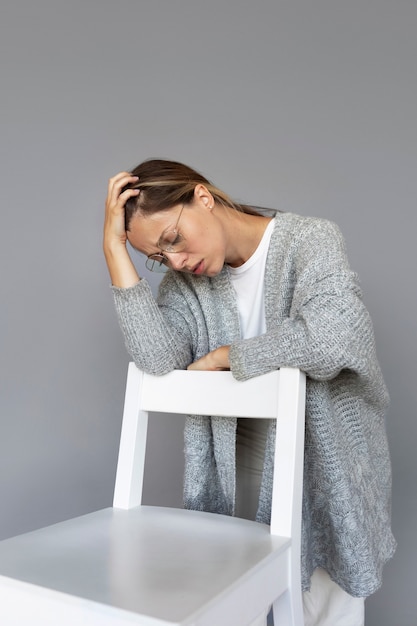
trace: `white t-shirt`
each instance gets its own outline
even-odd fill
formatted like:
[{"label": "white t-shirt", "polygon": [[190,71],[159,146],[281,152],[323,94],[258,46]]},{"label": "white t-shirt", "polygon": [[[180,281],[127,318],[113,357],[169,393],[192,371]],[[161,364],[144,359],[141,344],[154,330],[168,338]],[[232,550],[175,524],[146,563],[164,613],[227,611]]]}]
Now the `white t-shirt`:
[{"label": "white t-shirt", "polygon": [[266,261],[270,240],[274,227],[274,220],[271,220],[268,225],[258,246],[254,253],[244,264],[236,268],[229,267],[232,283],[237,295],[237,300],[241,329],[241,338],[246,339],[264,334],[266,330],[264,299],[264,277]]}]

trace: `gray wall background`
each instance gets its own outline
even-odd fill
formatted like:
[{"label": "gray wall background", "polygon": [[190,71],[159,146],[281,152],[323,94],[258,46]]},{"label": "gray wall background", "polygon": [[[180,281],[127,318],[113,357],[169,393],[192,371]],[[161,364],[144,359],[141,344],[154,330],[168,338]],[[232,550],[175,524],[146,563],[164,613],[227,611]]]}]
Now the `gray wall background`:
[{"label": "gray wall background", "polygon": [[[0,464],[0,537],[13,535],[111,504],[128,357],[116,322],[101,246],[102,215],[108,177],[148,157],[174,158],[193,165],[238,200],[336,220],[345,234],[352,266],[361,276],[366,302],[373,317],[381,362],[393,403],[387,419],[394,474],[393,527],[400,546],[394,559],[386,568],[383,588],[368,601],[367,626],[411,626],[416,623],[415,565],[416,559],[416,386],[415,381],[417,102],[417,4],[412,0],[290,2],[278,0],[239,1],[99,0],[3,0],[0,10],[1,136],[0,319]],[[147,501],[173,503],[179,499],[182,463],[174,460],[176,450],[181,457],[181,421],[173,420],[168,429],[154,424],[152,451],[159,437],[164,449],[150,461],[157,471],[155,480],[147,482]],[[174,478],[170,484],[162,477],[165,468]]]}]

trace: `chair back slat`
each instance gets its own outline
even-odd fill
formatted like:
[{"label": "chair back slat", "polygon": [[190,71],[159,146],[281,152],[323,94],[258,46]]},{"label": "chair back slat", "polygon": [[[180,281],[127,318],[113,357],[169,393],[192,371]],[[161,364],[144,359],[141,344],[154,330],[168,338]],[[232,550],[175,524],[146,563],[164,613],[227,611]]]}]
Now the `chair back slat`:
[{"label": "chair back slat", "polygon": [[149,413],[188,414],[277,419],[277,425],[271,522],[271,533],[286,536],[300,535],[303,464],[305,392],[305,375],[295,368],[282,368],[243,382],[237,381],[229,371],[198,371],[176,370],[163,376],[155,376],[139,371],[134,363],[130,363],[129,368],[113,506],[128,509],[141,504],[145,463],[147,427]]},{"label": "chair back slat", "polygon": [[143,387],[142,406],[144,410],[167,413],[192,414],[198,414],[214,416],[233,416],[259,418],[277,418],[279,370],[242,382],[237,381],[229,371],[191,371],[176,370],[166,375],[157,377],[145,374]]}]

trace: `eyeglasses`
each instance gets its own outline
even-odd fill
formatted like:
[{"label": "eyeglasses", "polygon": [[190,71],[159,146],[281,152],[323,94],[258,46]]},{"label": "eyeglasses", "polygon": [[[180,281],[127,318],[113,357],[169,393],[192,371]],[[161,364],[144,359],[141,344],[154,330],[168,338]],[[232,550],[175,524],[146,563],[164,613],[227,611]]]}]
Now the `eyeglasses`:
[{"label": "eyeglasses", "polygon": [[156,253],[148,256],[145,264],[148,270],[155,272],[162,273],[167,271],[170,263],[168,257],[162,252],[174,253],[182,252],[186,246],[186,242],[183,236],[178,229],[178,225],[185,205],[182,205],[178,218],[174,227],[164,230],[159,239],[157,245],[161,249],[162,253]]}]

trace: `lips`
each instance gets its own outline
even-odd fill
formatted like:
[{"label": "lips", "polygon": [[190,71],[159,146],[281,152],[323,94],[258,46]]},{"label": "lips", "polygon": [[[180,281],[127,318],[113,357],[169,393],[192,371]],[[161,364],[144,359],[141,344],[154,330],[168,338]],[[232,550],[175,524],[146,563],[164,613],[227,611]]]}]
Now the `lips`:
[{"label": "lips", "polygon": [[199,275],[203,273],[204,269],[204,263],[202,259],[192,270],[192,273],[196,275]]}]

